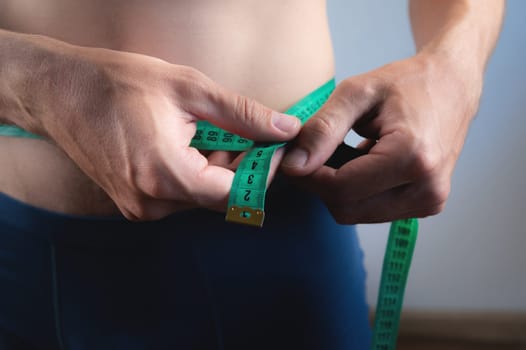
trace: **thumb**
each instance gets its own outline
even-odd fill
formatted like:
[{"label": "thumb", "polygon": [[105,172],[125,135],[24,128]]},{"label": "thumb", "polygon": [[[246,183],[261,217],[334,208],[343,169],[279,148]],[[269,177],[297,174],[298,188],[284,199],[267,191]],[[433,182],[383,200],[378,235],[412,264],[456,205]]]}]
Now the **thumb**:
[{"label": "thumb", "polygon": [[364,88],[358,79],[348,79],[339,84],[325,105],[305,124],[296,140],[281,163],[282,170],[289,175],[296,176],[305,176],[320,168],[331,156],[344,139],[348,132],[354,124],[370,107],[375,100],[370,94],[364,93]]},{"label": "thumb", "polygon": [[258,141],[285,141],[294,138],[298,133],[301,127],[301,123],[298,118],[275,111],[245,96],[234,93],[210,80],[206,87],[205,98],[205,104],[203,100],[193,104],[191,112],[200,118],[204,119],[221,128],[246,138]]}]

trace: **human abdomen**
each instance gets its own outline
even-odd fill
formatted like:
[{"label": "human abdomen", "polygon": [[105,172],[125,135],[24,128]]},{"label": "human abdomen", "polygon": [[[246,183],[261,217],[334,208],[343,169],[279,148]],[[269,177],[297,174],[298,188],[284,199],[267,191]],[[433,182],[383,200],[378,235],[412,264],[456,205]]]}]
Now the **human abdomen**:
[{"label": "human abdomen", "polygon": [[[3,3],[0,13],[0,26],[13,31],[45,35],[77,45],[107,48],[140,53],[158,57],[172,63],[193,66],[221,84],[241,94],[251,97],[272,108],[282,111],[334,75],[331,41],[326,20],[325,2],[321,0],[269,1],[151,1],[147,2],[107,1],[27,0],[23,2],[12,0]],[[82,173],[66,155],[49,141],[0,137],[0,191],[29,204],[59,212],[84,215],[101,215],[116,214],[117,210],[101,189]]]}]

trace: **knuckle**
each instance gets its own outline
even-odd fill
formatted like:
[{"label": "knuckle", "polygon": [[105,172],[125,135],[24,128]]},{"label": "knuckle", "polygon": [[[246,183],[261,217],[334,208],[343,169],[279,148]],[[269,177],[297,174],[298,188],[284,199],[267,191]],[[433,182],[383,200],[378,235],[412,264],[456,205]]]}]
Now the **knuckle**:
[{"label": "knuckle", "polygon": [[417,181],[426,180],[434,176],[435,172],[440,168],[441,162],[441,156],[439,150],[431,145],[420,137],[415,134],[413,129],[406,127],[399,127],[394,133],[400,144],[400,149],[397,153],[398,156],[403,163],[407,173],[412,179]]},{"label": "knuckle", "polygon": [[185,156],[184,162],[188,164],[192,164],[194,165],[190,168],[175,170],[173,172],[170,179],[170,185],[173,189],[173,193],[170,194],[170,197],[182,203],[196,203],[199,195],[206,188],[207,181],[205,172],[204,172],[208,164],[206,158],[201,157],[198,150],[192,148],[188,150]]},{"label": "knuckle", "polygon": [[446,202],[449,196],[450,190],[449,186],[438,186],[430,193],[429,202],[430,202],[437,205],[444,205]]},{"label": "knuckle", "polygon": [[441,204],[437,206],[436,206],[429,211],[428,215],[436,215],[440,213],[444,210],[445,206],[445,202]]},{"label": "knuckle", "polygon": [[346,79],[340,83],[341,91],[343,92],[343,96],[354,106],[358,106],[362,105],[365,101],[369,101],[375,98],[377,94],[377,87],[372,82],[368,80],[350,79]]},{"label": "knuckle", "polygon": [[333,133],[334,126],[331,118],[330,118],[325,115],[320,115],[315,118],[312,118],[308,123],[308,125],[304,128],[310,132],[311,136],[325,138],[331,137]]},{"label": "knuckle", "polygon": [[426,147],[420,147],[419,150],[414,153],[413,163],[413,167],[416,177],[421,178],[426,178],[431,176],[436,170],[440,165],[440,158],[437,152],[430,150]]},{"label": "knuckle", "polygon": [[376,85],[369,81],[364,83],[361,90],[362,98],[364,98],[368,100],[375,98],[378,94],[378,89]]},{"label": "knuckle", "polygon": [[203,80],[204,74],[198,70],[192,67],[188,66],[178,66],[177,69],[177,76],[180,78],[190,82],[195,82]]},{"label": "knuckle", "polygon": [[428,215],[433,215],[437,214],[442,211],[449,196],[450,192],[450,186],[445,184],[438,185],[430,186],[423,192],[422,198],[422,202],[427,204],[425,207],[432,208],[425,211],[428,212]]},{"label": "knuckle", "polygon": [[254,100],[242,95],[236,95],[234,103],[234,113],[241,119],[245,122],[251,125],[256,123],[258,121],[264,120],[270,118],[270,111],[264,108],[261,108],[259,104]]},{"label": "knuckle", "polygon": [[363,91],[364,85],[364,84],[359,82],[355,79],[345,79],[339,84],[339,88],[343,91],[345,95],[354,95]]},{"label": "knuckle", "polygon": [[250,105],[250,101],[245,97],[241,95],[237,95],[235,96],[234,109],[235,113],[244,119],[245,119],[249,118],[248,113],[248,111],[252,108]]},{"label": "knuckle", "polygon": [[177,95],[181,98],[182,101],[195,102],[203,99],[203,96],[207,96],[214,89],[211,89],[209,79],[200,71],[194,68],[186,66],[177,67],[174,79],[176,83],[174,87]]}]

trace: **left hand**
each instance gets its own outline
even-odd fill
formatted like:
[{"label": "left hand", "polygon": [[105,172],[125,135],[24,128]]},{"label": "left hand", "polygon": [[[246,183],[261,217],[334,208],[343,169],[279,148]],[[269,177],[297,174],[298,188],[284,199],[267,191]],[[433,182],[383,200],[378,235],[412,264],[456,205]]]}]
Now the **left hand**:
[{"label": "left hand", "polygon": [[[337,221],[344,224],[383,222],[412,217],[422,217],[436,214],[443,210],[450,191],[452,173],[466,136],[469,124],[477,110],[482,84],[481,74],[471,74],[471,68],[463,69],[450,59],[422,52],[414,57],[387,65],[371,72],[342,81],[322,109],[305,124],[292,148],[284,158],[280,168],[288,175],[295,176],[300,185],[319,195]],[[337,170],[323,165],[351,128],[366,139],[359,147],[368,153],[348,162]]]}]

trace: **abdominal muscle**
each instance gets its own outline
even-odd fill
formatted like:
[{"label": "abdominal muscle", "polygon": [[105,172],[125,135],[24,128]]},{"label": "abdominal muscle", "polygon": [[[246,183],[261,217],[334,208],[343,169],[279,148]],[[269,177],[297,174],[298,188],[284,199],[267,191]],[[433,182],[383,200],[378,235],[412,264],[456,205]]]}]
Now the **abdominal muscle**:
[{"label": "abdominal muscle", "polygon": [[[68,0],[8,0],[0,3],[0,27],[13,31],[45,35],[77,45],[106,48],[140,53],[160,58],[172,63],[191,66],[201,71],[220,84],[240,94],[248,96],[274,109],[282,111],[332,77],[334,73],[332,49],[323,0],[227,0],[175,1],[81,0],[73,2]],[[47,140],[0,137],[0,191],[29,204],[57,212],[80,215],[113,215],[119,212],[104,191],[80,171],[62,151]]]}]

